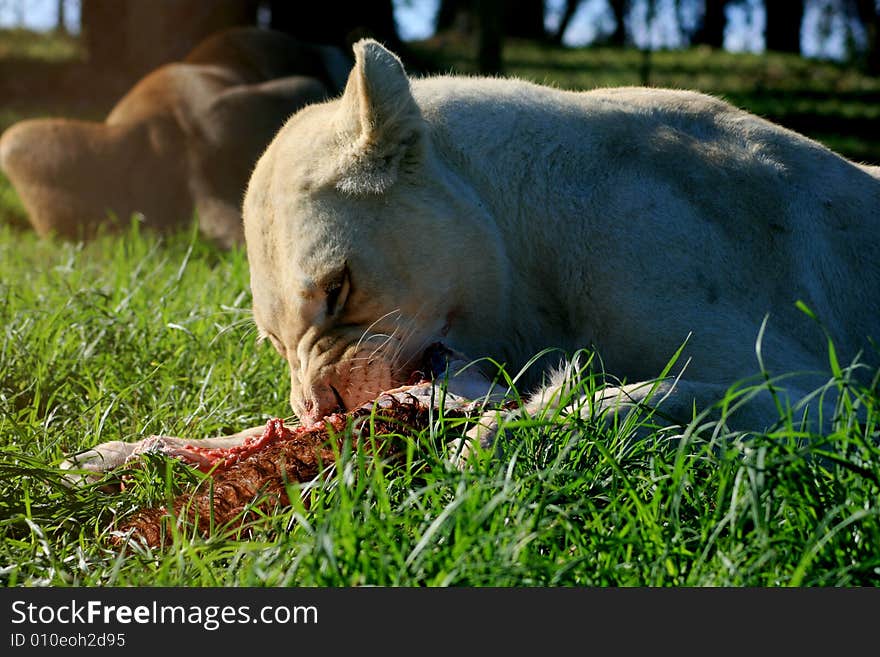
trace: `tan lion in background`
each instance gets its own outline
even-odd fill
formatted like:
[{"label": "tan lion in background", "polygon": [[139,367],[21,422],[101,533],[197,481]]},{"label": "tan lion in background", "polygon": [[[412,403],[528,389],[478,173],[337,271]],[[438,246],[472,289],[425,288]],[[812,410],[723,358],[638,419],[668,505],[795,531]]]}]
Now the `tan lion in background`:
[{"label": "tan lion in background", "polygon": [[[289,120],[257,163],[245,197],[244,216],[255,322],[290,367],[292,409],[303,422],[313,422],[336,410],[352,408],[409,380],[428,346],[439,342],[471,359],[490,357],[515,374],[537,353],[550,346],[570,354],[586,346],[600,353],[610,384],[582,406],[595,414],[657,403],[670,424],[689,422],[694,410],[709,409],[732,383],[759,372],[756,342],[760,333],[763,367],[770,376],[798,373],[775,384],[781,402],[794,404],[829,378],[824,328],[795,306],[801,300],[825,326],[843,364],[860,354],[875,367],[878,356],[868,340],[880,338],[880,183],[877,169],[853,164],[813,141],[713,98],[696,92],[638,88],[569,92],[517,80],[441,76],[410,80],[397,57],[373,40],[355,44],[356,62],[341,98],[306,107]],[[553,403],[559,390],[558,359],[547,358],[527,370],[521,388],[534,391],[528,410]],[[727,419],[731,426],[761,431],[780,418],[768,393],[752,400]],[[113,466],[133,450],[134,443],[111,443],[80,456],[78,463],[94,470]],[[685,344],[672,378],[653,384],[681,345]],[[486,443],[494,430],[494,415],[471,433]],[[819,404],[805,407],[808,425],[818,430]],[[484,392],[469,375],[467,395]],[[231,445],[245,433],[216,442]],[[485,382],[496,374],[486,367]]]},{"label": "tan lion in background", "polygon": [[333,47],[304,44],[278,32],[253,28],[233,28],[213,35],[198,45],[183,61],[165,65],[146,75],[117,103],[102,123],[61,118],[25,120],[10,127],[0,139],[0,166],[12,182],[37,233],[72,238],[89,238],[99,226],[111,228],[126,227],[134,214],[148,226],[162,230],[187,224],[197,212],[200,229],[206,236],[227,247],[242,242],[240,203],[253,165],[284,121],[304,105],[337,95],[352,65],[347,56]]}]

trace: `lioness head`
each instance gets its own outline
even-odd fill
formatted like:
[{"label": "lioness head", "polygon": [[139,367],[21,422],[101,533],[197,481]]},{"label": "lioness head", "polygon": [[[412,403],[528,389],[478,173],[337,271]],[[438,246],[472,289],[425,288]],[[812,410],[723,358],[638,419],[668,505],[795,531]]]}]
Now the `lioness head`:
[{"label": "lioness head", "polygon": [[430,102],[419,103],[399,59],[373,40],[363,40],[354,45],[356,62],[341,98],[304,108],[288,121],[257,163],[244,200],[244,222],[256,324],[290,365],[292,410],[304,421],[314,421],[337,409],[349,409],[370,399],[383,390],[405,384],[419,367],[426,347],[438,341],[470,356],[497,355],[490,337],[502,335],[507,322],[507,262],[492,220],[462,176],[438,156],[445,146],[429,121]]}]

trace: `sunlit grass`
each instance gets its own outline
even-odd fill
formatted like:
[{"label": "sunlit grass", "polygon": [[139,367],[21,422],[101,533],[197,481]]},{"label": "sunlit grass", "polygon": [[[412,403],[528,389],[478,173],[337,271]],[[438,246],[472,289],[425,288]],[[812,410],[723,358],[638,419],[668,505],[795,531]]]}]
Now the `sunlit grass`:
[{"label": "sunlit grass", "polygon": [[1,29],[0,34],[0,59],[38,59],[46,61],[67,61],[84,58],[84,51],[81,41],[74,35],[65,34],[54,32],[37,32],[25,29]]},{"label": "sunlit grass", "polygon": [[[165,550],[118,552],[107,541],[115,522],[141,506],[160,503],[174,493],[191,489],[194,478],[182,465],[156,458],[120,492],[103,492],[99,485],[70,490],[62,484],[58,464],[63,455],[108,440],[134,440],[152,432],[196,437],[234,431],[288,413],[286,368],[266,344],[258,345],[250,321],[247,273],[244,252],[220,253],[189,231],[163,239],[134,230],[123,236],[102,238],[87,246],[40,241],[27,234],[0,233],[0,569],[6,585],[438,585],[514,586],[531,585],[875,585],[880,583],[880,466],[877,392],[860,390],[860,417],[843,415],[827,438],[806,446],[794,424],[783,422],[773,435],[740,435],[696,422],[690,431],[660,431],[636,441],[634,431],[657,418],[642,414],[617,424],[551,413],[515,421],[502,430],[498,453],[478,453],[463,471],[447,463],[445,441],[462,430],[456,422],[406,438],[403,459],[377,458],[367,449],[348,443],[325,478],[290,488],[294,504],[270,514],[252,512],[248,541],[231,532],[203,538],[183,527]],[[599,382],[587,377],[571,387],[581,395]]]}]

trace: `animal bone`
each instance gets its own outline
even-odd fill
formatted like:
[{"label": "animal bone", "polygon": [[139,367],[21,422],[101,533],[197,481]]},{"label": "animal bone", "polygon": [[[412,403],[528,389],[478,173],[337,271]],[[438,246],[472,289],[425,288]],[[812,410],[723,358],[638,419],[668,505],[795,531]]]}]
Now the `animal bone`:
[{"label": "animal bone", "polygon": [[[487,401],[495,400],[486,381],[474,370],[451,379],[456,385],[443,386],[427,381],[386,391],[376,399],[346,413],[334,413],[314,425],[289,428],[277,417],[268,421],[262,435],[231,448],[209,449],[192,445],[176,446],[156,437],[144,443],[138,454],[146,452],[161,453],[177,458],[211,474],[211,478],[194,493],[180,495],[169,509],[164,506],[142,510],[113,532],[112,543],[120,547],[133,538],[153,547],[161,547],[172,522],[193,524],[202,535],[208,535],[216,528],[244,522],[246,508],[258,498],[262,507],[289,504],[287,484],[297,482],[304,483],[313,480],[332,465],[344,438],[350,434],[356,441],[365,435],[387,436],[425,428],[442,413],[445,417],[470,417],[484,412]],[[473,400],[455,393],[454,388],[485,392],[481,399]],[[394,444],[385,447],[393,456]]]}]

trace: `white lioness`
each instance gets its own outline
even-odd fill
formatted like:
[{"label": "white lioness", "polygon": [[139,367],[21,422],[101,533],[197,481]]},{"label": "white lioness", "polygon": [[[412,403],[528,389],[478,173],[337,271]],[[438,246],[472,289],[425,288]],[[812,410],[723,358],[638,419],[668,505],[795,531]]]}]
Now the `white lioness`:
[{"label": "white lioness", "polygon": [[[802,373],[776,384],[777,395],[794,403],[828,378],[827,330],[843,363],[859,354],[876,365],[869,338],[880,339],[880,172],[848,161],[810,140],[701,93],[639,88],[568,92],[516,80],[440,76],[410,81],[397,57],[372,40],[355,44],[356,63],[341,98],[301,109],[285,125],[257,163],[244,202],[245,235],[251,274],[254,321],[290,366],[292,408],[302,421],[312,422],[341,407],[350,408],[409,380],[427,345],[439,342],[472,358],[491,357],[514,373],[543,348],[596,348],[608,373],[627,384],[605,389],[590,405],[593,411],[656,401],[671,421],[687,422],[696,409],[711,407],[731,384],[760,371],[755,345],[762,327],[763,366],[769,374]],[[755,398],[727,420],[760,431],[779,418],[771,396]],[[135,448],[118,442],[85,455],[86,467],[117,462]],[[677,382],[649,385],[684,342]],[[540,385],[554,361],[530,369],[522,385]],[[531,402],[551,401],[553,379]],[[813,311],[825,328],[795,306],[798,299]]]}]

